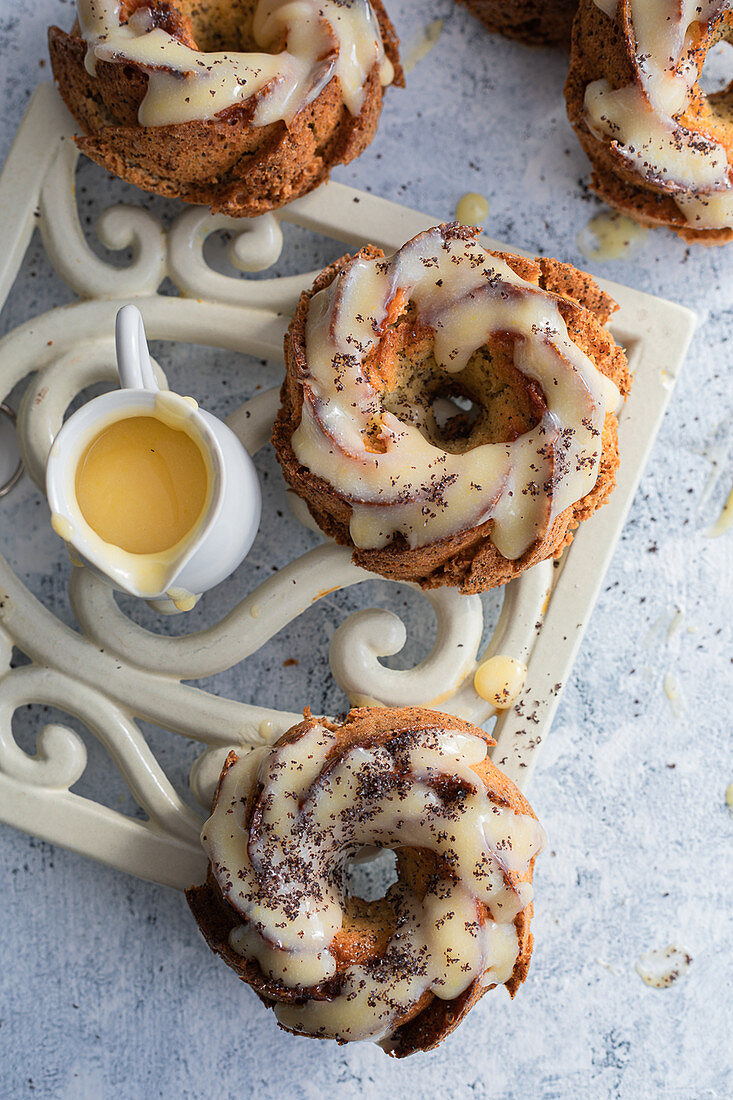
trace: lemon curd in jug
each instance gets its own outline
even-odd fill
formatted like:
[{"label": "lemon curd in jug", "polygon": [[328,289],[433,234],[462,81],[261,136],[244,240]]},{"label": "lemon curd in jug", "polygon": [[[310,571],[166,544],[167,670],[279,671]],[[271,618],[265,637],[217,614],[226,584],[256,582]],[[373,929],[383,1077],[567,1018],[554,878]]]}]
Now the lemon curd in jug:
[{"label": "lemon curd in jug", "polygon": [[76,469],[75,490],[79,507],[86,522],[103,540],[133,554],[144,555],[160,553],[176,545],[195,527],[207,503],[209,486],[208,467],[199,445],[187,432],[173,428],[155,416],[141,413],[112,422],[99,432],[86,449]]}]

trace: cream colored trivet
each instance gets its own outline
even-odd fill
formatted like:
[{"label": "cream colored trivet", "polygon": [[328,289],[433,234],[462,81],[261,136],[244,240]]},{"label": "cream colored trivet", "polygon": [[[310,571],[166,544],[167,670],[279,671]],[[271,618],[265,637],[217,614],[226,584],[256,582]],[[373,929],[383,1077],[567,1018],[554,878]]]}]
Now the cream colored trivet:
[{"label": "cream colored trivet", "polygon": [[[81,631],[70,630],[36,599],[0,557],[0,821],[147,879],[181,888],[201,878],[205,862],[197,840],[201,819],[174,789],[138,726],[141,719],[202,743],[202,753],[191,773],[191,788],[203,808],[228,747],[273,741],[300,716],[213,695],[180,682],[207,677],[243,661],[322,596],[372,577],[351,563],[349,550],[329,543],[307,552],[258,586],[216,626],[180,637],[157,636],[127,619],[108,588],[85,570],[72,570],[70,598]],[[313,272],[277,279],[241,280],[215,272],[204,260],[203,245],[208,234],[226,227],[233,235],[229,258],[243,271],[263,271],[277,261],[283,244],[279,221],[291,222],[353,247],[369,241],[391,251],[438,220],[332,182],[280,212],[249,221],[236,221],[187,207],[167,232],[147,210],[117,205],[105,210],[97,229],[104,246],[134,251],[128,267],[115,267],[94,256],[83,235],[76,206],[74,123],[49,84],[36,90],[0,179],[0,306],[5,302],[36,226],[55,269],[81,300],[20,324],[0,342],[0,400],[33,371],[18,413],[18,435],[27,470],[40,487],[50,444],[72,399],[91,383],[115,380],[113,334],[116,309],[133,297],[143,315],[149,337],[226,348],[281,362],[283,333],[300,291],[312,282]],[[514,708],[499,713],[492,731],[498,742],[493,758],[521,787],[526,785],[549,727],[691,337],[695,316],[681,307],[614,284],[601,283],[622,306],[610,328],[627,350],[636,383],[620,418],[621,469],[612,501],[582,527],[558,569],[545,562],[505,588],[501,615],[486,653],[479,654],[483,625],[482,599],[445,589],[425,594],[437,617],[437,633],[432,652],[412,670],[385,668],[378,658],[398,652],[405,640],[405,624],[389,611],[368,608],[349,615],[335,632],[329,652],[333,676],[353,702],[433,706],[483,725],[497,713],[472,687],[478,661],[493,653],[506,653],[528,665],[526,685]],[[102,742],[148,820],[133,819],[70,791],[86,767],[86,748],[76,731],[59,724],[47,725],[38,736],[35,757],[19,749],[11,729],[13,713],[28,702],[54,706],[75,717]],[[277,385],[234,411],[228,421],[252,454],[266,444],[278,401]],[[32,663],[11,670],[10,655],[15,644]],[[166,276],[178,287],[180,298],[157,292]],[[514,251],[513,246],[486,240],[488,246]]]}]

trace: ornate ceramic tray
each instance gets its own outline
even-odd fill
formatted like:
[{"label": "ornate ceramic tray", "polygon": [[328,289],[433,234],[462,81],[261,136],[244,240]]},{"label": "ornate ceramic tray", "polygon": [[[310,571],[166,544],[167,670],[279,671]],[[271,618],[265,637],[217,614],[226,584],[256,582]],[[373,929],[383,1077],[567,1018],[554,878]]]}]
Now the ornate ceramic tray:
[{"label": "ornate ceramic tray", "polygon": [[[119,606],[111,591],[83,568],[71,571],[70,601],[79,629],[67,625],[31,593],[4,559],[0,559],[0,821],[140,876],[180,888],[201,878],[204,862],[197,835],[222,761],[230,746],[275,740],[313,699],[293,697],[288,711],[247,703],[192,685],[234,667],[244,683],[248,660],[315,603],[373,578],[351,563],[348,549],[322,541],[253,586],[218,622],[172,635],[165,619],[149,630]],[[420,230],[441,221],[332,182],[274,215],[239,222],[186,207],[166,230],[147,209],[114,205],[104,211],[96,230],[106,248],[133,252],[126,267],[102,259],[91,249],[82,228],[76,203],[74,125],[52,86],[41,86],[31,102],[0,180],[0,305],[5,303],[36,227],[55,270],[77,297],[73,303],[28,319],[0,341],[0,400],[27,378],[16,427],[27,474],[41,487],[48,450],[69,405],[87,386],[114,382],[114,317],[121,304],[134,298],[143,314],[149,338],[223,348],[280,363],[283,334],[300,290],[312,281],[313,272],[277,277],[231,277],[206,262],[207,237],[227,229],[230,261],[243,272],[263,272],[278,261],[283,245],[281,222],[292,223],[350,247],[369,241],[391,251]],[[388,667],[405,642],[406,624],[390,608],[353,608],[335,628],[328,647],[331,673],[349,701],[429,705],[483,724],[494,721],[494,761],[525,787],[544,741],[692,334],[695,316],[681,307],[614,284],[604,285],[621,306],[611,325],[615,338],[626,347],[636,383],[620,418],[621,469],[610,503],[581,528],[559,565],[544,562],[490,597],[463,596],[447,588],[424,594],[436,617],[432,650],[411,668]],[[136,803],[136,817],[73,791],[87,767],[87,748],[75,722],[99,739]],[[496,652],[511,655],[527,665],[526,685],[513,708],[497,713],[472,687],[478,662]],[[266,446],[278,402],[279,374],[273,371],[272,384],[232,412],[227,421],[252,454]],[[191,793],[177,790],[151,746],[150,724],[201,744],[190,774]],[[13,735],[13,715],[28,703],[62,710],[70,722],[49,722],[38,734],[34,756],[22,749]],[[487,604],[502,599],[501,611],[487,642],[484,618]],[[307,518],[297,506],[277,519],[291,530]],[[487,240],[488,246],[518,251],[511,245]],[[396,594],[406,586],[380,582]],[[11,662],[13,648],[24,657]]]}]

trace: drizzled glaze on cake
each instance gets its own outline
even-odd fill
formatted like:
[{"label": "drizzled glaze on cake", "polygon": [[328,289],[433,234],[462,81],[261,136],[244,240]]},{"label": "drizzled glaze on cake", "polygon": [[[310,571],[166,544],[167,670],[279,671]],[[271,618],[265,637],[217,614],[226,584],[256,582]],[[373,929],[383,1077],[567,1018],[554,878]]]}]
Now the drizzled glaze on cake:
[{"label": "drizzled glaze on cake", "polygon": [[260,0],[254,15],[254,38],[264,50],[285,41],[285,49],[277,53],[204,53],[194,50],[156,24],[150,7],[141,6],[122,25],[120,0],[78,0],[78,18],[82,36],[88,44],[87,68],[93,75],[97,61],[132,63],[148,74],[148,89],[139,110],[139,122],[144,126],[160,126],[210,118],[226,109],[258,96],[252,123],[261,127],[280,120],[289,121],[319,94],[333,76],[338,77],[344,102],[352,115],[358,115],[364,102],[364,85],[373,67],[377,64],[383,86],[392,82],[393,69],[384,52],[378,23],[369,0]]},{"label": "drizzled glaze on cake", "polygon": [[[534,818],[493,802],[481,777],[470,767],[484,760],[488,746],[480,737],[449,729],[402,730],[384,744],[339,747],[337,738],[325,725],[314,724],[299,736],[273,749],[255,750],[225,771],[214,810],[201,835],[221,894],[242,919],[229,936],[232,949],[257,962],[265,975],[303,993],[303,1003],[275,1005],[278,1021],[291,1030],[346,1040],[386,1038],[409,1009],[430,991],[443,1000],[453,999],[479,978],[483,985],[501,984],[511,977],[519,949],[515,917],[531,902],[531,884],[520,880],[544,842],[544,832]],[[348,861],[364,846],[422,849],[439,857],[423,898],[400,881],[386,895],[394,914],[394,931],[382,956],[360,965],[351,965],[328,985],[337,967],[329,947],[342,925]],[[308,989],[316,985],[328,1000],[308,998]]]},{"label": "drizzled glaze on cake", "polygon": [[[628,165],[647,182],[668,192],[688,222],[700,229],[733,228],[733,174],[725,146],[706,133],[687,128],[680,120],[690,105],[699,73],[695,54],[696,24],[717,21],[733,9],[733,0],[682,0],[671,6],[667,0],[623,0],[624,15],[628,17],[634,41],[638,79],[614,91],[606,78],[591,82],[585,90],[586,121],[596,137],[607,140]],[[620,18],[619,10],[609,10],[608,3],[595,0],[596,5],[612,18]]]},{"label": "drizzled glaze on cake", "polygon": [[[444,225],[417,236],[387,260],[356,257],[310,303],[306,329],[307,374],[302,377],[303,401],[301,421],[291,440],[297,461],[327,482],[352,505],[350,536],[360,549],[382,548],[399,532],[413,549],[492,519],[491,540],[506,559],[516,559],[547,532],[556,516],[591,491],[598,475],[605,415],[618,409],[620,392],[570,339],[555,296],[518,277],[506,262],[486,252],[476,240],[476,230]],[[459,376],[473,353],[497,333],[513,341],[514,366],[539,387],[544,411],[538,424],[512,441],[482,444],[458,454],[446,451],[431,442],[409,416],[399,418],[384,407],[382,394],[369,379],[369,359],[392,320],[396,301],[408,301],[415,308],[415,324],[433,331],[435,360],[448,376]]]}]

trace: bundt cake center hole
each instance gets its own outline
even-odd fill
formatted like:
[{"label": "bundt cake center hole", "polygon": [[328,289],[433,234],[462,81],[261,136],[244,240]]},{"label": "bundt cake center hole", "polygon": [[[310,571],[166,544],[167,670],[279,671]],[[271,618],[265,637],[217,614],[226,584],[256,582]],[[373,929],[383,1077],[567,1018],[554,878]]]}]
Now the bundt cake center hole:
[{"label": "bundt cake center hole", "polygon": [[354,858],[349,861],[346,868],[345,881],[350,895],[368,903],[377,901],[385,897],[390,888],[398,880],[396,854],[390,849],[375,848],[367,846],[359,851]]},{"label": "bundt cake center hole", "polygon": [[[722,107],[725,114],[726,105],[729,109],[733,104],[733,83],[731,79],[731,66],[733,62],[733,27],[728,32],[728,37],[722,37],[709,49],[704,61],[698,80],[698,85],[705,97],[713,97],[713,102],[709,105],[712,109],[714,114],[720,113]],[[722,104],[719,97],[725,97]]]},{"label": "bundt cake center hole", "polygon": [[483,412],[482,407],[467,394],[457,387],[446,385],[437,391],[432,400],[430,410],[435,426],[435,435],[445,444],[449,443],[456,444],[469,438]]},{"label": "bundt cake center hole", "polygon": [[481,415],[481,406],[476,404],[468,395],[447,388],[438,392],[433,399],[433,404],[430,408],[438,430],[446,439],[460,439],[469,436],[475,424]]},{"label": "bundt cake center hole", "polygon": [[545,407],[543,395],[538,385],[526,377],[514,366],[514,339],[508,334],[498,334],[471,355],[464,370],[451,374],[435,360],[433,334],[421,332],[411,324],[402,332],[393,329],[381,351],[378,362],[372,362],[371,368],[381,390],[383,407],[403,423],[415,426],[434,445],[447,452],[459,454],[488,443],[510,442],[531,429],[540,421]]},{"label": "bundt cake center hole", "polygon": [[[260,50],[254,38],[253,29],[254,13],[260,0],[171,0],[129,0],[123,6],[121,13],[124,19],[140,8],[148,8],[153,16],[154,23],[161,26],[177,37],[186,37],[186,31],[200,52],[256,52]],[[180,28],[178,16],[184,25]]]}]

